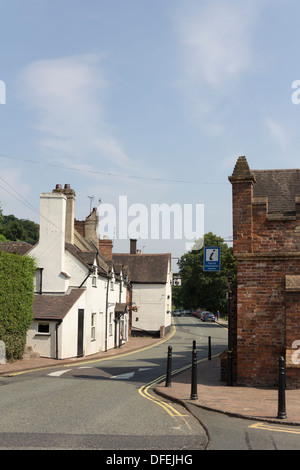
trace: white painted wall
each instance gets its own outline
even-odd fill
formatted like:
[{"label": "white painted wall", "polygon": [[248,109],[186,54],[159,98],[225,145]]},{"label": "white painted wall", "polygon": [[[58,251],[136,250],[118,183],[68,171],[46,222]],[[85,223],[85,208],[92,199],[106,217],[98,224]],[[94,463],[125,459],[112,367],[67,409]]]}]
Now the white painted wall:
[{"label": "white painted wall", "polygon": [[166,312],[167,302],[172,299],[167,299],[169,290],[167,285],[163,284],[134,284],[133,289],[132,298],[133,302],[138,308],[138,312],[132,312],[132,327],[137,329],[149,331],[159,331],[161,326],[168,327],[171,323],[171,314]]},{"label": "white painted wall", "polygon": [[[65,250],[66,207],[67,197],[61,193],[43,193],[40,197],[40,238],[38,243],[28,254],[36,260],[37,267],[43,268],[42,293],[64,294],[71,288],[78,288],[81,284],[85,292],[67,314],[58,328],[58,359],[77,357],[78,325],[78,309],[84,309],[84,338],[83,351],[85,356],[110,349],[115,347],[115,332],[118,338],[120,333],[119,328],[115,331],[114,313],[116,302],[126,303],[126,287],[120,293],[120,282],[114,279],[114,290],[111,289],[111,282],[107,291],[107,279],[96,274],[96,286],[93,282],[93,273],[88,278],[89,270],[79,260]],[[32,347],[34,351],[45,357],[55,357],[56,351],[56,334],[55,329],[56,321],[50,321],[50,334],[37,334],[38,321],[34,321],[30,327],[27,337],[27,345]],[[124,318],[124,331],[128,340],[128,313]],[[92,338],[92,316],[93,312],[95,323],[95,339]],[[35,291],[39,293],[39,283]],[[109,307],[105,308],[107,298]],[[83,286],[82,281],[86,278]]]},{"label": "white painted wall", "polygon": [[55,326],[56,322],[53,321],[49,322],[49,334],[38,334],[38,321],[33,321],[27,333],[27,338],[26,345],[32,348],[33,352],[38,353],[42,357],[55,357]]},{"label": "white painted wall", "polygon": [[66,291],[68,287],[68,282],[65,276],[62,275],[65,269],[64,264],[65,238],[66,199],[63,194],[49,193],[42,193],[40,197],[40,234],[38,244],[33,247],[28,254],[36,260],[37,267],[43,268],[43,292],[54,293],[61,293]]}]

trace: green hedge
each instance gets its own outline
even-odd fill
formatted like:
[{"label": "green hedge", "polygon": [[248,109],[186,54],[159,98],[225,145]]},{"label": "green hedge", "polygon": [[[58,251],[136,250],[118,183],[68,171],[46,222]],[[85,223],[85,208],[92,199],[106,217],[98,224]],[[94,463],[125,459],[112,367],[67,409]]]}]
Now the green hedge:
[{"label": "green hedge", "polygon": [[33,319],[32,307],[33,303],[33,281],[35,269],[35,265],[34,260],[29,257],[8,253],[0,252],[0,340],[5,341],[6,351],[6,357],[8,361],[21,359],[24,353],[27,331]]}]

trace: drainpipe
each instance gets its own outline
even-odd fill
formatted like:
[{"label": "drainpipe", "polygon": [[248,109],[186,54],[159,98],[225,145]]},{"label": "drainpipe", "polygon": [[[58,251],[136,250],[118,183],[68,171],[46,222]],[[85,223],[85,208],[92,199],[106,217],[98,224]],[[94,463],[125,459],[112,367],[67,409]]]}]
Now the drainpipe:
[{"label": "drainpipe", "polygon": [[39,293],[41,296],[42,292],[43,281],[42,283],[43,278],[42,280],[43,274],[43,269],[45,268],[39,268],[40,274],[40,280]]},{"label": "drainpipe", "polygon": [[[119,342],[118,346],[120,349],[121,345],[121,317],[119,314],[118,320],[119,334],[119,338],[118,342]],[[119,288],[119,303],[121,303],[121,299],[122,291],[121,293],[122,281],[122,276],[121,276]]]},{"label": "drainpipe", "polygon": [[92,274],[92,270],[90,270],[88,274],[81,284],[80,284],[79,288],[81,288],[86,281],[90,276]]},{"label": "drainpipe", "polygon": [[107,284],[106,301],[106,306],[105,323],[105,352],[107,352],[107,347],[108,337],[107,333],[108,319],[108,298],[109,288],[110,282],[109,284],[110,278],[110,277],[108,274],[107,280]]},{"label": "drainpipe", "polygon": [[59,326],[62,322],[62,320],[60,320],[56,323],[55,328],[55,357],[57,361],[58,359],[58,328]]}]

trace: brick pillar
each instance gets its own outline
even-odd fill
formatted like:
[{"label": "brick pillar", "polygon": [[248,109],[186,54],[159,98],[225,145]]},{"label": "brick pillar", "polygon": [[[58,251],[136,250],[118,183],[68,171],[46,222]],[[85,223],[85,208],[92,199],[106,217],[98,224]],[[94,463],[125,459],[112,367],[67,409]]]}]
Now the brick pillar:
[{"label": "brick pillar", "polygon": [[252,219],[253,184],[255,183],[255,178],[249,168],[246,158],[242,156],[238,158],[232,175],[228,178],[232,185],[233,226],[233,242],[234,253],[252,253],[252,228],[253,224]]},{"label": "brick pillar", "polygon": [[244,156],[238,158],[232,176],[228,177],[232,185],[233,228],[233,250],[238,262],[237,265],[237,285],[233,295],[231,330],[231,336],[232,340],[234,369],[233,371],[234,381],[238,381],[239,369],[239,362],[244,350],[243,339],[238,341],[239,329],[243,328],[244,316],[244,310],[250,306],[245,304],[243,288],[244,265],[243,260],[239,259],[239,255],[246,255],[252,253],[253,249],[253,224],[252,213],[253,191],[253,185],[255,182],[255,177],[251,172],[246,159]]}]

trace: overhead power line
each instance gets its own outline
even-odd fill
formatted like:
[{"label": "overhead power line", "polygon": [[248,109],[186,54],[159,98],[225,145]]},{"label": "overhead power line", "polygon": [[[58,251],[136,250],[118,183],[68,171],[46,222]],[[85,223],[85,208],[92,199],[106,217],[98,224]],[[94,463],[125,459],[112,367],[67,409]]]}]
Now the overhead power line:
[{"label": "overhead power line", "polygon": [[79,168],[57,164],[33,160],[27,158],[23,158],[9,155],[5,154],[0,154],[0,157],[3,158],[11,159],[29,163],[39,165],[41,165],[80,172],[96,174],[111,177],[123,178],[139,180],[144,180],[160,182],[169,183],[191,184],[214,185],[223,185],[228,183],[222,182],[216,182],[212,181],[208,182],[196,180],[182,180],[163,178],[146,177],[144,176],[130,175],[108,172],[103,172],[96,170],[92,170]]}]

